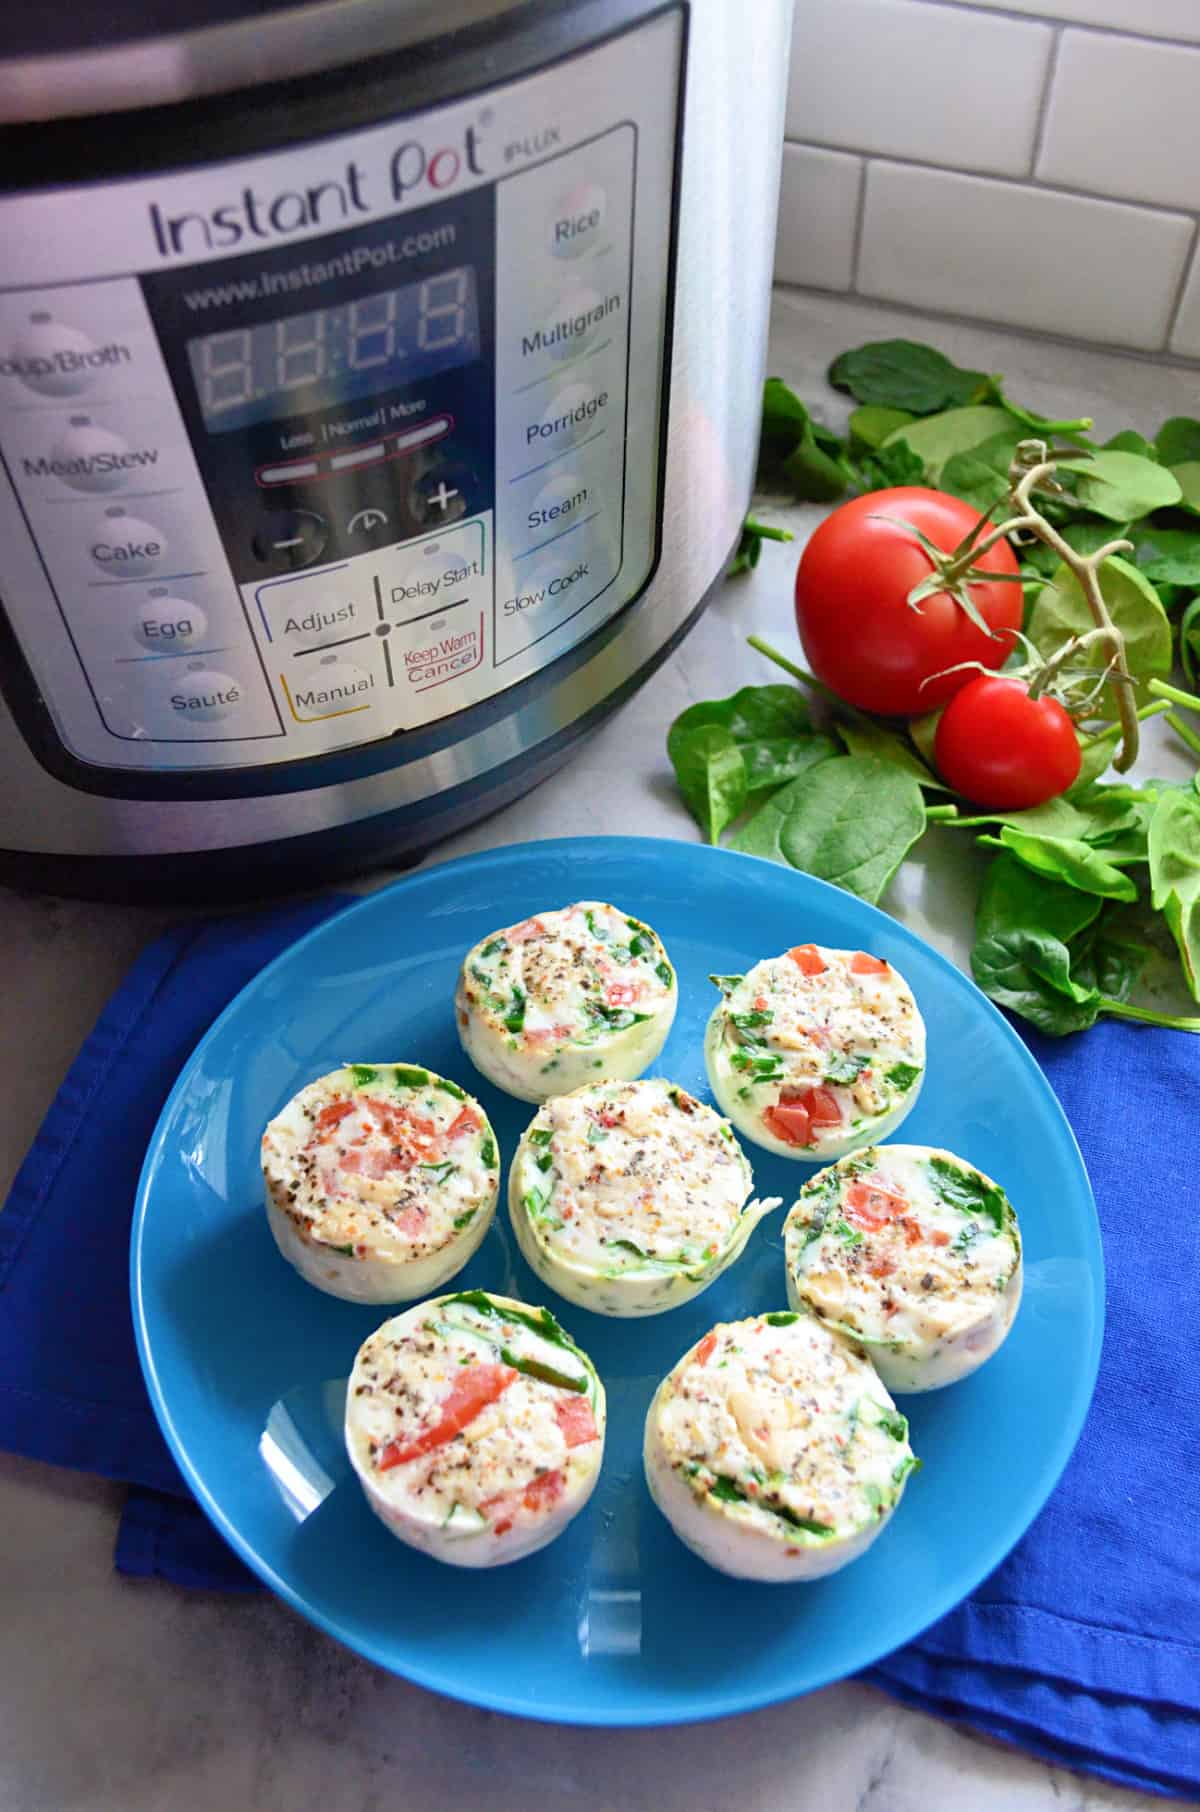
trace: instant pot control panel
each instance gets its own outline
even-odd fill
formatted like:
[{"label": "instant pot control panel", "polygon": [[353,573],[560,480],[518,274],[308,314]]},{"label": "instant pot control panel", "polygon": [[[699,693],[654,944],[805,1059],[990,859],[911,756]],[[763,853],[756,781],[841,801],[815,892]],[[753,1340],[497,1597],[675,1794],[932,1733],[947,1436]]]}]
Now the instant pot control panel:
[{"label": "instant pot control panel", "polygon": [[[258,767],[374,742],[440,719],[531,676],[605,623],[645,585],[657,550],[669,249],[683,15],[676,8],[568,61],[472,101],[281,152],[119,183],[0,199],[6,287],[0,298],[0,594],[42,713],[72,765],[124,772]],[[34,701],[10,699],[23,724]]]}]

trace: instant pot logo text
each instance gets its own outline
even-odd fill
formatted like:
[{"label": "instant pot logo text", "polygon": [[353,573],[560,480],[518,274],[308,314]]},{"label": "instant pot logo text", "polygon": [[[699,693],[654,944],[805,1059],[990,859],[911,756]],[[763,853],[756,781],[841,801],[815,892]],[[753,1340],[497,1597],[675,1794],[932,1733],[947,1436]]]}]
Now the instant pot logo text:
[{"label": "instant pot logo text", "polygon": [[375,169],[351,160],[336,173],[316,183],[266,192],[245,185],[237,195],[223,198],[210,208],[169,213],[156,202],[149,203],[150,224],[161,257],[196,256],[216,250],[226,250],[255,241],[272,241],[315,228],[328,229],[450,190],[464,174],[484,176],[479,129],[469,125],[457,141],[432,147],[412,137],[394,147],[385,165]]}]

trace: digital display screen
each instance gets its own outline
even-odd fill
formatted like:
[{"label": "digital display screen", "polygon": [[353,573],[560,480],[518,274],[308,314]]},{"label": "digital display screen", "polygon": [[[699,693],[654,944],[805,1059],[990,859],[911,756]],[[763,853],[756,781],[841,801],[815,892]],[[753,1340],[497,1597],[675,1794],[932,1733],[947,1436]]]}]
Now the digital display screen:
[{"label": "digital display screen", "polygon": [[480,345],[476,275],[472,266],[462,266],[402,287],[325,308],[298,313],[250,327],[229,329],[187,341],[187,351],[205,425],[212,434],[242,428],[259,420],[312,413],[347,400],[416,382],[479,357]]}]

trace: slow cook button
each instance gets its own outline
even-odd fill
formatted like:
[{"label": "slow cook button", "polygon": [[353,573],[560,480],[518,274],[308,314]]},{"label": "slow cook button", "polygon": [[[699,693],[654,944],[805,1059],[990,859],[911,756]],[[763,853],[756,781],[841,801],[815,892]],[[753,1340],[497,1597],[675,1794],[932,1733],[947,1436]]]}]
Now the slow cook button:
[{"label": "slow cook button", "polygon": [[88,546],[91,559],[106,577],[114,579],[135,579],[148,576],[158,569],[169,555],[169,544],[166,537],[158,527],[140,518],[128,515],[121,506],[112,506],[106,510],[99,524],[93,526]]},{"label": "slow cook button", "polygon": [[155,593],[139,605],[133,625],[134,637],[141,647],[157,654],[183,654],[201,646],[209,630],[206,613],[192,602],[162,593]]},{"label": "slow cook button", "polygon": [[603,232],[607,210],[607,196],[603,187],[590,183],[580,183],[559,196],[554,202],[549,227],[549,246],[553,255],[562,259],[575,260],[596,248]]},{"label": "slow cook button", "polygon": [[534,459],[540,453],[549,455],[578,444],[606,426],[610,402],[610,392],[582,383],[574,383],[565,386],[555,394],[540,418],[527,424],[525,430],[525,449]]}]

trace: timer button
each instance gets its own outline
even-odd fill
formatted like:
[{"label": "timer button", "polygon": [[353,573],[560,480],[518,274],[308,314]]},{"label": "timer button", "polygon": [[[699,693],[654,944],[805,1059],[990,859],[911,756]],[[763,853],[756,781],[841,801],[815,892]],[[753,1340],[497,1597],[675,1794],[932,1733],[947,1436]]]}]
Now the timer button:
[{"label": "timer button", "polygon": [[75,416],[53,449],[51,464],[55,475],[73,489],[85,493],[101,493],[119,490],[126,485],[137,462],[130,459],[128,445],[121,437],[95,424],[88,416]]},{"label": "timer button", "polygon": [[607,211],[606,191],[598,185],[585,183],[577,186],[559,196],[554,203],[549,224],[549,247],[554,256],[564,259],[576,259],[595,249],[604,230]]},{"label": "timer button", "polygon": [[260,519],[251,543],[253,555],[270,573],[284,573],[305,568],[319,560],[327,545],[329,536],[328,525],[320,515],[307,509],[267,512]]},{"label": "timer button", "polygon": [[139,606],[133,626],[134,637],[141,646],[157,654],[178,654],[191,652],[202,644],[209,628],[205,612],[190,601],[156,591]]},{"label": "timer button", "polygon": [[105,358],[83,332],[54,319],[48,312],[35,312],[13,345],[8,358],[0,367],[5,376],[14,375],[31,391],[41,396],[66,397],[82,393],[91,385],[94,365]]},{"label": "timer button", "polygon": [[162,564],[169,551],[169,543],[161,530],[143,519],[128,515],[121,506],[111,506],[105,512],[99,527],[93,530],[88,550],[92,560],[108,578],[133,579],[150,575]]}]

